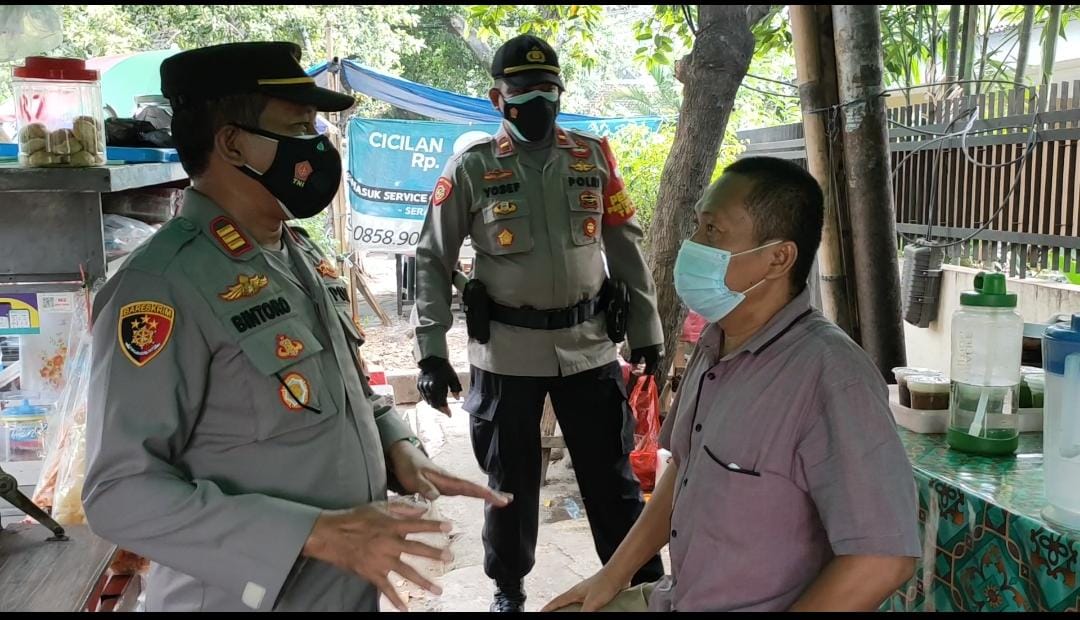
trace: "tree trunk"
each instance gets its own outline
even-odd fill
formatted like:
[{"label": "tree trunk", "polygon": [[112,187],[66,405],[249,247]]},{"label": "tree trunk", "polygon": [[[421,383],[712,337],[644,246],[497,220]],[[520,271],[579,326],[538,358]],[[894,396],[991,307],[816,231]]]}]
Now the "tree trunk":
[{"label": "tree trunk", "polygon": [[1013,81],[1019,84],[1023,84],[1028,60],[1029,46],[1035,10],[1035,5],[1025,5],[1023,21],[1020,27],[1019,38],[1019,47],[1017,55],[1016,66]]},{"label": "tree trunk", "polygon": [[843,145],[834,111],[819,112],[838,103],[837,77],[831,5],[790,5],[789,10],[800,93],[808,169],[822,187],[825,199],[825,213],[821,244],[817,257],[818,263],[823,313],[857,341],[859,337],[852,279],[850,232],[843,166]]},{"label": "tree trunk", "polygon": [[949,26],[945,50],[946,56],[945,81],[948,82],[957,79],[957,60],[958,56],[961,9],[961,5],[951,5],[949,12]]},{"label": "tree trunk", "polygon": [[[1043,52],[1041,78],[1041,84],[1045,86],[1049,84],[1052,78],[1056,51],[1056,45],[1060,26],[1061,12],[1062,8],[1061,5],[1050,5],[1049,12],[1044,28],[1043,35]],[[1040,101],[1039,104],[1044,110],[1047,103]]]},{"label": "tree trunk", "polygon": [[843,121],[843,137],[848,196],[851,207],[852,243],[856,268],[855,278],[861,345],[886,379],[890,377],[892,368],[906,364],[904,333],[901,320],[900,293],[894,209],[884,100],[880,96],[883,73],[880,21],[877,5],[834,5],[833,14],[839,100],[852,103],[845,110]]},{"label": "tree trunk", "polygon": [[698,33],[690,53],[676,64],[676,76],[683,85],[683,97],[673,145],[665,163],[658,192],[657,204],[648,235],[649,258],[657,290],[658,308],[665,336],[665,349],[669,354],[662,367],[657,370],[658,379],[664,379],[676,351],[685,311],[674,287],[673,268],[680,246],[694,231],[694,205],[701,196],[716,165],[719,149],[738,89],[749,67],[755,49],[750,19],[762,13],[746,5],[699,5]]},{"label": "tree trunk", "polygon": [[[978,5],[964,5],[964,20],[962,36],[962,43],[960,53],[960,80],[972,80],[974,63],[975,39],[977,27]],[[965,95],[970,94],[972,83],[963,83],[963,91]]]}]

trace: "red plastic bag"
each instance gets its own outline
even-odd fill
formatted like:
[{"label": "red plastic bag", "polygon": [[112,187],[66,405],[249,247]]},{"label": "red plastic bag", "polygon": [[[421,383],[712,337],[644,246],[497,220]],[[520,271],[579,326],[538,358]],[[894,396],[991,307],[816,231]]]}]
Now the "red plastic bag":
[{"label": "red plastic bag", "polygon": [[647,375],[637,379],[628,401],[635,418],[635,446],[629,457],[633,470],[644,492],[651,492],[655,485],[655,478],[657,467],[657,450],[659,446],[659,402],[657,386],[653,375]]}]

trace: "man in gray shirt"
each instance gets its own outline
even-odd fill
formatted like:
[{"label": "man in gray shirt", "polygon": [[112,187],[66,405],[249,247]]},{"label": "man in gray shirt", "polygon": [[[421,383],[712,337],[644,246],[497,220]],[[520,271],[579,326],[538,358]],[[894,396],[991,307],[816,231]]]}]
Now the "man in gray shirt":
[{"label": "man in gray shirt", "polygon": [[[675,266],[675,285],[685,305],[710,321],[691,359],[676,402],[662,429],[661,444],[673,452],[674,465],[665,471],[648,506],[607,565],[548,605],[549,610],[581,602],[583,609],[628,609],[670,611],[872,610],[912,576],[919,549],[916,495],[912,471],[891,419],[885,383],[866,354],[836,326],[810,306],[806,282],[821,236],[824,198],[813,177],[793,163],[773,158],[746,158],[729,166],[696,206],[698,229],[681,250]],[[624,591],[638,566],[670,543],[672,576]]]}]

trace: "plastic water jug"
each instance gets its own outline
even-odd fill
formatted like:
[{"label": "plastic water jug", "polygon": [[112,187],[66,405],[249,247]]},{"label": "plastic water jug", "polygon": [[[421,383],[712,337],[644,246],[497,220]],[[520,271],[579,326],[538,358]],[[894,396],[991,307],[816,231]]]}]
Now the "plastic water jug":
[{"label": "plastic water jug", "polygon": [[1053,524],[1080,531],[1080,313],[1071,316],[1071,324],[1054,325],[1046,329],[1043,341],[1043,355],[1045,374],[1044,415],[1044,467],[1046,504],[1042,515]]},{"label": "plastic water jug", "polygon": [[961,293],[961,306],[952,317],[951,385],[949,427],[946,440],[951,447],[961,451],[986,455],[1009,455],[1015,452],[1019,438],[1017,419],[1021,378],[1021,364],[1023,321],[1016,310],[1017,296],[1007,292],[1005,275],[998,273],[979,273],[975,279],[975,290]]}]

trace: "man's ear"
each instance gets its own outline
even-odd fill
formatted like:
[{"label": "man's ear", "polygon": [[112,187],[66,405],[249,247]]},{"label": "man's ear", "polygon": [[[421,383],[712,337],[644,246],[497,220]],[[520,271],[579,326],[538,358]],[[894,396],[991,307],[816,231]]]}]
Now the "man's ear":
[{"label": "man's ear", "polygon": [[498,110],[500,108],[499,103],[502,97],[500,90],[496,88],[489,89],[489,98],[494,108]]},{"label": "man's ear", "polygon": [[769,266],[769,270],[766,275],[766,279],[775,279],[783,277],[788,277],[789,272],[793,269],[798,257],[798,249],[796,244],[790,241],[786,241],[765,249],[769,254],[770,261]]},{"label": "man's ear", "polygon": [[220,157],[230,164],[236,166],[241,166],[247,163],[243,154],[239,147],[239,143],[243,134],[239,129],[232,125],[226,125],[218,130],[214,137],[214,150]]}]

